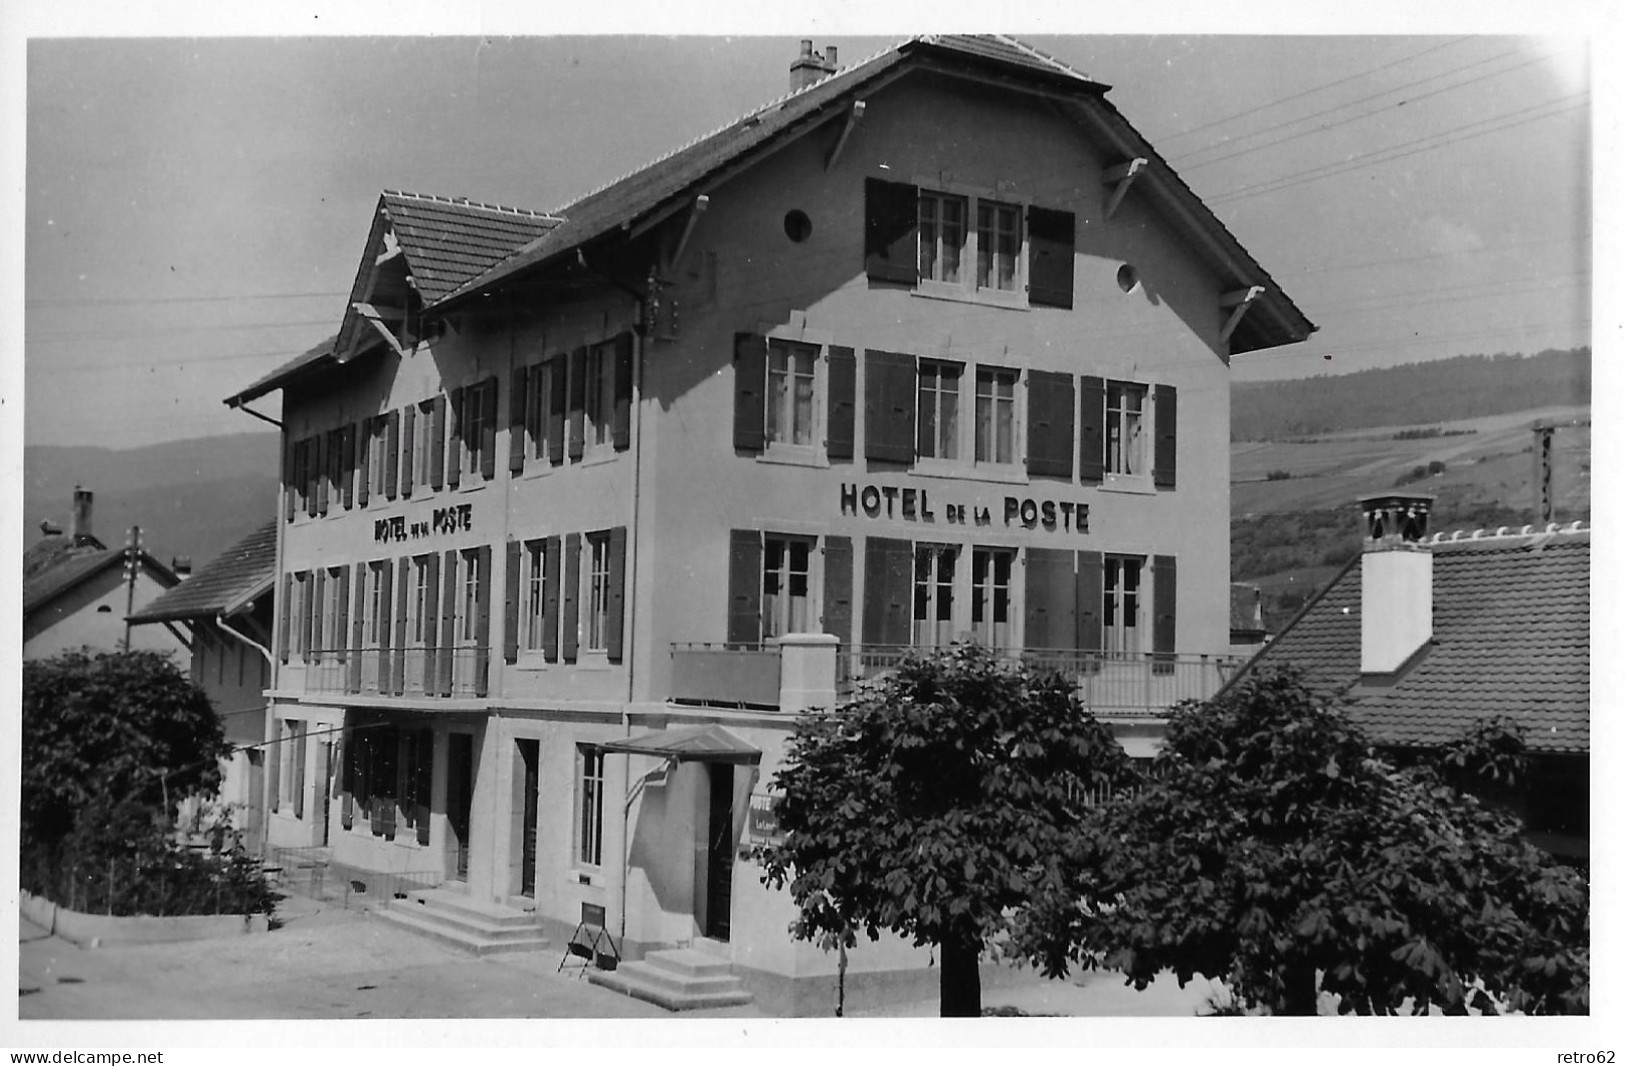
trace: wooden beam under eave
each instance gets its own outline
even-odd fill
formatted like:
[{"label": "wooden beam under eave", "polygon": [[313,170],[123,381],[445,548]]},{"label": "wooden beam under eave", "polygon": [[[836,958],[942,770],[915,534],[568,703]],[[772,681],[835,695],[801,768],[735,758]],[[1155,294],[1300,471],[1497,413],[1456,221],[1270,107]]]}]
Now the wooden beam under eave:
[{"label": "wooden beam under eave", "polygon": [[176,623],[169,621],[163,621],[162,624],[188,652],[192,652],[194,647],[194,642],[177,627]]},{"label": "wooden beam under eave", "polygon": [[828,172],[837,162],[850,136],[865,114],[866,102],[861,99],[853,102],[849,110],[841,132],[835,144],[826,158],[824,170]]},{"label": "wooden beam under eave", "polygon": [[1121,204],[1134,180],[1150,164],[1146,157],[1137,157],[1129,161],[1109,168],[1103,174],[1104,183],[1111,186],[1113,190],[1104,211],[1104,219],[1109,220]]},{"label": "wooden beam under eave", "polygon": [[1243,290],[1235,290],[1221,296],[1220,306],[1234,308],[1220,332],[1220,343],[1226,343],[1248,310],[1265,291],[1264,287],[1255,285]]},{"label": "wooden beam under eave", "polygon": [[709,205],[709,196],[703,194],[696,197],[686,220],[681,234],[671,255],[668,259],[662,272],[667,273],[674,271],[684,255],[688,243],[701,215],[705,213]]},{"label": "wooden beam under eave", "polygon": [[396,353],[404,358],[408,353],[402,348],[399,338],[382,322],[380,313],[370,304],[358,302],[352,305],[355,311],[365,320],[384,338],[386,342]]}]

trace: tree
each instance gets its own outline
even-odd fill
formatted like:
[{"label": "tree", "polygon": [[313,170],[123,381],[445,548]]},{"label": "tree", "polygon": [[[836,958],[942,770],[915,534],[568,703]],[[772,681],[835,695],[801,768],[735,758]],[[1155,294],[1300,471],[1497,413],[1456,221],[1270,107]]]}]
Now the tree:
[{"label": "tree", "polygon": [[213,794],[219,787],[218,760],[232,751],[208,698],[166,656],[148,650],[94,655],[72,652],[24,664],[22,692],[22,791],[21,824],[25,840],[42,844],[62,840],[74,827],[75,817],[97,801],[117,806],[129,801],[156,809],[195,793]]},{"label": "tree", "polygon": [[1340,706],[1325,706],[1292,671],[1258,672],[1210,703],[1175,709],[1152,782],[1136,795],[1097,807],[1086,831],[1069,838],[1063,874],[1027,912],[1017,940],[1054,977],[1076,964],[1120,969],[1139,989],[1170,968],[1183,984],[1196,974],[1224,979],[1242,1005],[1278,1014],[1316,1014],[1321,992],[1335,995],[1341,1012],[1395,1014],[1408,1000],[1414,1012],[1515,1009],[1533,1013],[1585,1012],[1589,993],[1588,902],[1585,882],[1520,839],[1515,821],[1450,785],[1430,764],[1399,769],[1381,758]]},{"label": "tree", "polygon": [[1080,706],[1073,686],[1058,676],[1001,663],[985,650],[963,645],[933,656],[907,659],[892,675],[869,685],[837,712],[803,716],[789,742],[786,764],[774,777],[783,843],[758,850],[767,884],[789,888],[801,912],[791,929],[795,937],[829,946],[853,944],[859,928],[876,941],[882,928],[938,950],[942,1016],[980,1015],[979,956],[1045,880],[1059,875],[1055,859],[1082,819],[1084,793],[1117,783],[1131,773],[1127,757],[1112,735]]}]

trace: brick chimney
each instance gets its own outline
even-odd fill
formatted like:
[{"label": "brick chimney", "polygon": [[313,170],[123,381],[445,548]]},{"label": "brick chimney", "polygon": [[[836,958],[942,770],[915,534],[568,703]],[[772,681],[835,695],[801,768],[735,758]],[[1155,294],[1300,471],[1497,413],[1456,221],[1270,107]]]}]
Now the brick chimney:
[{"label": "brick chimney", "polygon": [[69,529],[70,540],[77,544],[80,538],[93,536],[92,517],[93,493],[75,485]]},{"label": "brick chimney", "polygon": [[828,48],[826,54],[820,54],[813,51],[813,40],[803,38],[800,43],[800,54],[790,67],[790,87],[792,92],[798,91],[819,81],[835,72],[837,53],[833,46]]},{"label": "brick chimney", "polygon": [[183,580],[190,576],[193,568],[190,556],[184,555],[177,555],[172,557],[170,568],[175,575]]},{"label": "brick chimney", "polygon": [[1384,493],[1359,497],[1364,523],[1362,559],[1361,648],[1361,671],[1364,676],[1394,674],[1433,638],[1432,553],[1425,543],[1430,512],[1436,496],[1406,493]]}]

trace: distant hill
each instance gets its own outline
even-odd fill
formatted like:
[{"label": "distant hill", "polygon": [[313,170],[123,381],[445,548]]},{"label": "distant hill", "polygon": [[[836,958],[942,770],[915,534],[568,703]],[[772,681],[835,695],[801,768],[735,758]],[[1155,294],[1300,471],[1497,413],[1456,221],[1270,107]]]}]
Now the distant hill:
[{"label": "distant hill", "polygon": [[195,567],[206,562],[271,517],[276,507],[279,464],[279,434],[270,431],[192,439],[121,451],[85,446],[27,446],[24,450],[24,546],[38,541],[42,519],[67,528],[75,484],[95,492],[92,531],[108,546],[122,546],[130,525],[140,525],[146,550],[166,563],[175,555],[190,555]]},{"label": "distant hill", "polygon": [[1550,406],[1588,405],[1591,391],[1590,347],[1543,351],[1536,355],[1475,355],[1351,373],[1272,382],[1238,383],[1232,386],[1231,441],[1278,441],[1358,428],[1434,424]]}]

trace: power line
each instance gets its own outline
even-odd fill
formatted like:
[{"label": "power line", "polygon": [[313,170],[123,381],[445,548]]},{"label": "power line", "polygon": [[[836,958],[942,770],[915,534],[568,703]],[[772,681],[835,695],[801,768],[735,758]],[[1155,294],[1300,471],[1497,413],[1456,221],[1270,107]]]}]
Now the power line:
[{"label": "power line", "polygon": [[1557,237],[1482,246],[1475,248],[1432,253],[1405,257],[1397,257],[1336,265],[1307,267],[1293,272],[1297,276],[1376,267],[1387,267],[1396,264],[1470,255],[1493,254],[1518,248],[1559,243],[1573,243],[1574,237]]},{"label": "power line", "polygon": [[327,292],[241,294],[227,295],[154,297],[98,297],[25,299],[25,306],[52,307],[65,307],[119,305],[136,305],[174,303],[229,302],[255,300],[330,298],[342,299],[348,296],[348,292]]},{"label": "power line", "polygon": [[94,330],[60,333],[50,333],[43,335],[24,333],[24,345],[36,343],[61,343],[87,339],[159,336],[239,330],[274,329],[323,325],[334,328],[335,318],[324,319],[195,326],[154,327],[142,329]]}]

